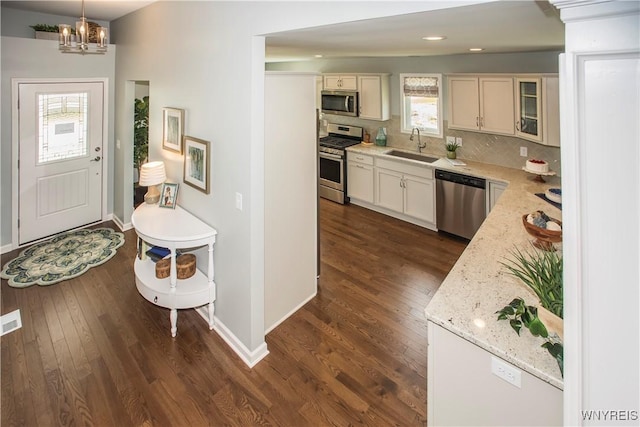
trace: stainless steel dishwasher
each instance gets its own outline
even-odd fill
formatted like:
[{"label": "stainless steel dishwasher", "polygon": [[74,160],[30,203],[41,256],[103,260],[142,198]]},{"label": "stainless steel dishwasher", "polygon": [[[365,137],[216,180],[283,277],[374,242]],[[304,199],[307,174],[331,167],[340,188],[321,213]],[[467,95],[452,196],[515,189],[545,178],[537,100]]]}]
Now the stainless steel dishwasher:
[{"label": "stainless steel dishwasher", "polygon": [[468,239],[472,238],[486,217],[486,180],[443,170],[435,170],[436,185],[437,229]]}]

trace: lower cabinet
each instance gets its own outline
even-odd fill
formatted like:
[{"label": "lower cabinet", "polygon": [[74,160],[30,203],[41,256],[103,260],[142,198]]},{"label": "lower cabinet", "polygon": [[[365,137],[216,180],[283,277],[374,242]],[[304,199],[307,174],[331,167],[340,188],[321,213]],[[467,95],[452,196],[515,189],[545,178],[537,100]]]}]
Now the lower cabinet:
[{"label": "lower cabinet", "polygon": [[380,168],[376,168],[376,205],[431,223],[435,222],[435,207],[432,195],[435,194],[435,188],[433,180]]},{"label": "lower cabinet", "polygon": [[[554,386],[528,373],[470,342],[434,323],[429,321],[427,325],[428,340],[427,361],[427,424],[441,426],[477,426],[481,425],[494,426],[505,425],[550,426],[563,424],[563,392]],[[516,380],[517,385],[512,384],[501,378],[491,371],[501,372],[500,369],[509,371]]]},{"label": "lower cabinet", "polygon": [[379,212],[429,229],[436,230],[435,184],[433,168],[425,165],[420,165],[347,151],[347,193],[353,203]]},{"label": "lower cabinet", "polygon": [[347,193],[348,197],[360,200],[369,203],[374,203],[374,176],[373,157],[365,155],[348,152],[347,157]]},{"label": "lower cabinet", "polygon": [[505,183],[493,181],[488,181],[487,202],[487,215],[491,211],[506,188],[507,186]]}]

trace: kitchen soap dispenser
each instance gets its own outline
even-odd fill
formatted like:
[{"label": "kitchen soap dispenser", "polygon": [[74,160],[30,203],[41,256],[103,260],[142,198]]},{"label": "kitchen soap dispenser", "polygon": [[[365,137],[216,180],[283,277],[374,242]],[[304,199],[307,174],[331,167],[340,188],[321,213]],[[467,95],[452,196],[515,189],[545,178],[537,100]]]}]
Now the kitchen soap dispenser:
[{"label": "kitchen soap dispenser", "polygon": [[386,146],[387,138],[383,127],[379,127],[377,135],[375,141],[377,146]]}]

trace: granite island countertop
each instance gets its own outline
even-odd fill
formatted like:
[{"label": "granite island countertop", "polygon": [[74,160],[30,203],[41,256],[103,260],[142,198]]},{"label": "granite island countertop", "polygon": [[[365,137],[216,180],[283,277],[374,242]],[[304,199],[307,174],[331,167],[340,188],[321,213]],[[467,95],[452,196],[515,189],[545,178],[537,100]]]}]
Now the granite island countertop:
[{"label": "granite island countertop", "polygon": [[347,148],[348,151],[394,159],[428,167],[448,170],[505,183],[507,187],[480,228],[445,279],[425,309],[425,313],[428,320],[496,355],[559,389],[563,389],[563,380],[555,359],[541,345],[546,341],[539,337],[533,337],[524,327],[519,337],[506,321],[497,321],[496,312],[517,297],[523,298],[528,305],[537,305],[537,297],[526,286],[508,274],[500,263],[510,256],[510,251],[515,248],[528,249],[533,239],[525,230],[522,224],[522,215],[537,210],[542,210],[553,218],[562,219],[560,210],[535,195],[551,187],[560,187],[560,177],[545,177],[546,183],[539,183],[532,180],[534,176],[522,170],[463,160],[467,166],[454,166],[448,161],[442,158],[431,164],[385,155],[396,147],[366,146],[361,144]]}]

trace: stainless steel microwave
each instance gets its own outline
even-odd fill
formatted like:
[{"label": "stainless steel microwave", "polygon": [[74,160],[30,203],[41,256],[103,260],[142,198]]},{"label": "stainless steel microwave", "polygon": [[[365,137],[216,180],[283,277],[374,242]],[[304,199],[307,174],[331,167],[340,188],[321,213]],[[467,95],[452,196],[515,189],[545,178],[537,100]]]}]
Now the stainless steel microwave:
[{"label": "stainless steel microwave", "polygon": [[324,113],[358,117],[359,101],[358,92],[354,91],[329,91],[323,90],[321,93],[321,111]]}]

